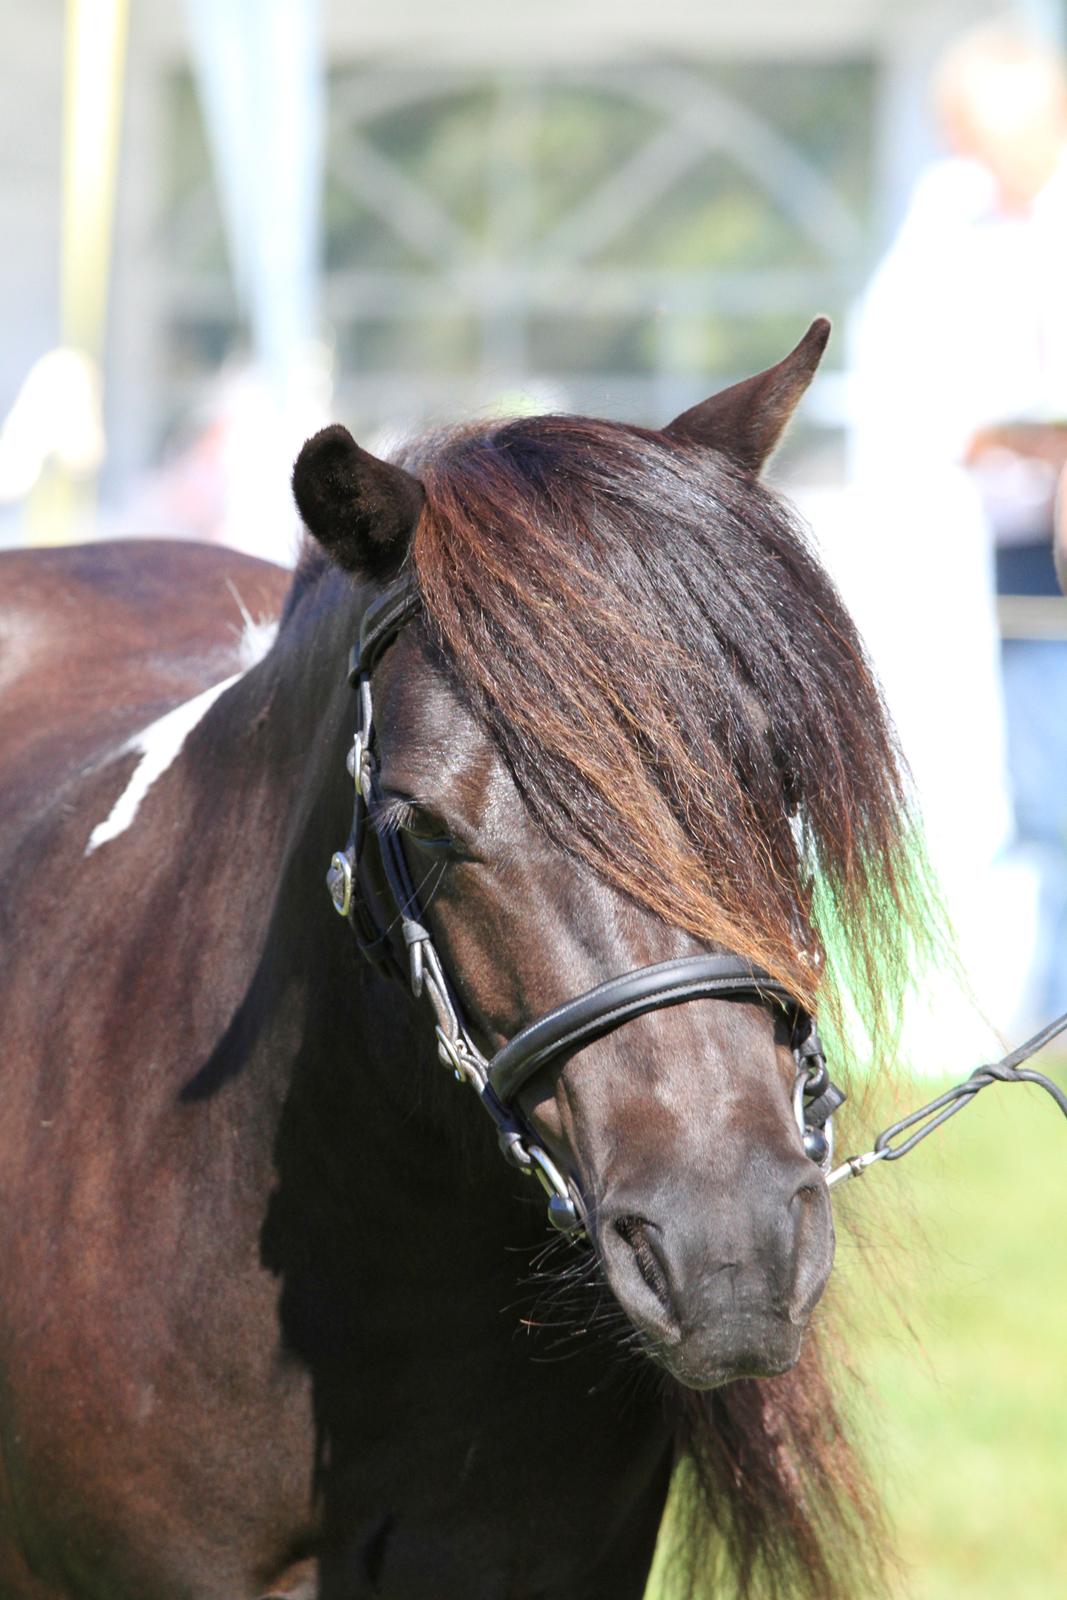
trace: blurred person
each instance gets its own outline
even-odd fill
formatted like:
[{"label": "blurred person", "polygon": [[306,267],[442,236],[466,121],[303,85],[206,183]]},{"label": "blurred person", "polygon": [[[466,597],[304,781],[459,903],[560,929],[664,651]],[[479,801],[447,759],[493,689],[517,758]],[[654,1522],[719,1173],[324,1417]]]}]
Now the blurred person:
[{"label": "blurred person", "polygon": [[[1067,1006],[1067,639],[999,638],[993,593],[1054,594],[1052,531],[1055,486],[1067,453],[1067,83],[1062,62],[1050,47],[1002,27],[983,27],[949,47],[934,81],[934,104],[950,154],[921,174],[899,234],[871,284],[857,327],[857,476],[882,516],[879,570],[896,569],[905,634],[896,651],[906,710],[901,719],[949,900],[976,988],[984,1000],[999,976],[1002,990],[992,1009],[1001,1026],[1018,1026]],[[1013,972],[1017,993],[1009,999],[1003,979]]]}]

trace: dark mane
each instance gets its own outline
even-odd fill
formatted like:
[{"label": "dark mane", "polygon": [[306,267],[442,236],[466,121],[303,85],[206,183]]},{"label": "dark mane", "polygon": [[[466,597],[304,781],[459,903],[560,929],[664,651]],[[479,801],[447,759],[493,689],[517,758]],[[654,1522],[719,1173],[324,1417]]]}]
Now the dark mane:
[{"label": "dark mane", "polygon": [[[548,833],[639,902],[707,942],[745,954],[782,979],[807,1006],[835,1007],[845,988],[862,1016],[884,1028],[894,1014],[924,910],[922,876],[912,868],[906,780],[873,675],[850,619],[791,513],[776,496],[718,453],[636,428],[570,416],[545,416],[437,438],[415,463],[428,495],[411,554],[437,644],[507,760],[525,801]],[[691,1464],[679,1558],[691,1592],[698,1592],[723,1551],[738,1595],[847,1597],[876,1588],[881,1543],[866,1479],[844,1436],[815,1335],[796,1370],[782,1379],[740,1381],[708,1395],[678,1393],[680,1446]]]},{"label": "dark mane", "polygon": [[886,1027],[922,905],[909,857],[906,785],[877,687],[851,620],[792,514],[774,494],[716,452],[637,428],[581,418],[547,415],[441,440],[419,467],[429,498],[412,546],[414,566],[441,649],[502,750],[530,809],[549,833],[638,901],[701,939],[761,962],[809,1006],[832,1002],[822,929],[834,932],[832,957],[846,960],[855,1000]]}]

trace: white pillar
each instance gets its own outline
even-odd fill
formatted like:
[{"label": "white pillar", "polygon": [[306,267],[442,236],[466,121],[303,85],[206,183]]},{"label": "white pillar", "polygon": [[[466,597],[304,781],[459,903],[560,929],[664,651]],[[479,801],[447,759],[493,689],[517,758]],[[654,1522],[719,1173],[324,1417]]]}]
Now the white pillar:
[{"label": "white pillar", "polygon": [[316,0],[187,0],[193,57],[214,163],[238,302],[249,331],[252,364],[229,394],[228,469],[231,493],[225,533],[230,543],[283,562],[292,557],[297,524],[288,487],[290,464],[306,433],[321,423],[328,400],[328,375],[322,348],[317,346],[323,81]]}]

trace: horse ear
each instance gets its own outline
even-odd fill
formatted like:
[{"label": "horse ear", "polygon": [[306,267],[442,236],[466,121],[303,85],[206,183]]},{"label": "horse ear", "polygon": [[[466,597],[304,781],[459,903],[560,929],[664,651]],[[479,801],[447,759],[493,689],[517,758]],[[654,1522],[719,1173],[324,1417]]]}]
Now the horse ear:
[{"label": "horse ear", "polygon": [[662,431],[672,438],[690,440],[719,450],[756,475],[772,452],[810,382],[823,353],[832,327],[828,318],[818,317],[792,352],[778,364],[707,399],[681,414]]},{"label": "horse ear", "polygon": [[345,427],[332,424],[305,442],[293,468],[292,485],[296,505],[307,528],[337,564],[368,579],[380,580],[393,576],[403,561],[425,497],[421,483],[401,467],[378,459],[360,448]]}]

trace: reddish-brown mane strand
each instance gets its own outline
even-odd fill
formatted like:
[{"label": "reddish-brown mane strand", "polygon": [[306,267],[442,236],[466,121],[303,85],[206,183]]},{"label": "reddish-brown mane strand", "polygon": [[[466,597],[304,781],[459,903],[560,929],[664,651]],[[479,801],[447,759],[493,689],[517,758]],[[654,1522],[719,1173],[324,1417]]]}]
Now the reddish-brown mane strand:
[{"label": "reddish-brown mane strand", "polygon": [[743,1600],[851,1600],[882,1595],[888,1556],[887,1532],[875,1491],[848,1437],[826,1366],[826,1329],[808,1334],[797,1368],[777,1379],[743,1379],[708,1393],[679,1390],[679,1447],[684,1465],[676,1499],[678,1510],[669,1549],[674,1594],[701,1600],[732,1594]]},{"label": "reddish-brown mane strand", "polygon": [[581,418],[547,416],[439,438],[417,466],[428,494],[411,553],[428,614],[444,655],[504,754],[528,806],[548,833],[640,903],[699,938],[760,962],[809,1006],[826,1002],[823,949],[809,917],[816,884],[875,1014],[905,959],[912,884],[904,865],[905,787],[876,686],[848,614],[782,502],[715,452],[636,428]]}]

